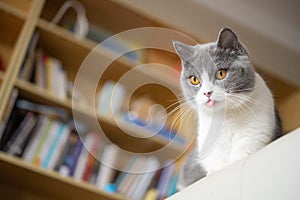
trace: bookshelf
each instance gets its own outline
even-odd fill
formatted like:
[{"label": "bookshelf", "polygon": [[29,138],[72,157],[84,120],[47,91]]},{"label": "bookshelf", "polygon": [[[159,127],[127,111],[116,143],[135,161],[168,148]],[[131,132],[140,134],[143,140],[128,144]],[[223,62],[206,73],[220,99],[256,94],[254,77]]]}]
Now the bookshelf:
[{"label": "bookshelf", "polygon": [[[92,129],[94,124],[89,124],[90,119],[94,117],[94,111],[93,106],[74,102],[69,98],[63,99],[33,83],[19,78],[19,74],[26,55],[27,48],[34,33],[39,31],[39,37],[36,48],[43,48],[50,55],[63,62],[68,80],[74,81],[77,71],[85,58],[99,43],[86,38],[80,38],[59,25],[50,24],[50,20],[64,1],[42,1],[38,0],[12,1],[0,0],[0,25],[8,27],[6,31],[0,29],[0,53],[5,68],[0,72],[1,101],[0,106],[0,117],[2,121],[14,87],[18,89],[20,98],[36,103],[63,108],[71,115],[74,111],[82,117],[86,125]],[[1,192],[6,199],[16,198],[27,199],[82,199],[82,196],[86,199],[126,199],[125,195],[110,194],[89,183],[76,181],[72,178],[64,177],[53,171],[47,170],[26,162],[19,158],[10,156],[0,151],[0,170],[6,173],[1,173],[0,178]],[[148,152],[159,149],[168,145],[167,150],[161,159],[165,159],[180,154],[186,147],[175,143],[169,144],[169,139],[155,136],[145,140],[128,136],[123,131],[131,132],[138,136],[153,134],[148,130],[124,122],[120,119],[116,119],[122,126],[122,131],[114,120],[97,114],[97,120],[108,133],[107,137],[115,144],[126,150],[138,153]],[[87,11],[88,18],[93,24],[102,26],[114,33],[131,28],[146,26],[162,26],[156,22],[134,13],[112,2],[82,1]],[[163,83],[176,91],[180,90],[178,82],[168,74],[163,74],[156,70],[146,70],[134,69],[135,64],[124,56],[115,61],[109,69],[105,72],[104,79],[99,81],[98,90],[106,80],[117,80],[126,72],[133,69],[133,73],[140,79],[155,80]],[[174,94],[160,86],[148,85],[138,90],[134,97],[136,98],[150,92],[153,98],[167,108],[175,98]],[[111,59],[115,53],[106,48],[98,48],[96,54],[103,59]],[[114,26],[99,19],[99,8],[102,13],[101,18],[109,18],[118,23]],[[121,15],[117,18],[112,15],[112,11],[119,12]],[[117,164],[123,167],[127,158],[123,157],[123,161]],[[165,99],[161,99],[160,93],[164,93]],[[67,16],[72,17],[72,13],[67,12]],[[174,55],[171,59],[179,60]],[[124,17],[121,22],[119,17]]]},{"label": "bookshelf", "polygon": [[[94,116],[94,109],[93,105],[74,102],[69,98],[63,99],[33,83],[20,79],[19,75],[28,45],[34,32],[38,31],[40,35],[36,47],[45,49],[47,53],[63,62],[68,80],[74,81],[81,64],[89,53],[96,47],[98,43],[86,38],[80,38],[61,26],[61,24],[56,25],[49,23],[52,18],[64,1],[60,0],[0,0],[0,25],[7,28],[0,30],[0,54],[4,68],[0,72],[0,121],[3,120],[4,114],[9,102],[9,98],[14,88],[18,88],[20,97],[34,103],[63,108],[71,115],[73,111],[80,115],[88,127],[93,128],[94,124],[89,123]],[[25,162],[18,158],[10,156],[0,151],[0,192],[7,199],[63,199],[103,199],[107,200],[118,199],[125,199],[125,195],[109,194],[88,183],[76,181],[72,178],[62,177],[58,173],[40,168]],[[103,27],[112,33],[116,33],[133,28],[150,26],[155,27],[169,27],[164,24],[146,17],[142,13],[131,10],[115,2],[111,1],[81,0],[81,4],[86,8],[88,20],[94,25]],[[97,114],[97,120],[108,133],[107,137],[114,143],[126,150],[140,153],[152,151],[165,146],[170,142],[166,139],[154,136],[146,140],[130,137],[122,131],[114,120]],[[134,69],[135,65],[127,57],[122,57],[113,62],[109,70],[105,71],[104,78],[99,81],[98,90],[106,80],[117,80],[125,73],[132,70],[137,80],[154,80],[162,83],[180,93],[179,82],[170,75],[153,69],[144,70]],[[148,85],[136,91],[135,98],[149,93],[155,101],[166,107],[172,104],[175,97],[173,93],[165,88],[155,85]],[[292,97],[285,98],[284,88],[291,96],[295,95],[299,100],[299,89],[284,82],[270,76],[272,88],[279,97],[280,108],[284,113]],[[147,130],[125,123],[118,119],[124,129],[137,135],[145,135],[150,134]],[[185,146],[177,144],[169,144],[164,157],[171,157],[178,154],[184,150]],[[112,58],[114,54],[111,50],[104,48],[98,48],[96,54],[103,60]],[[172,63],[176,63],[179,59],[173,55],[165,55]],[[73,12],[68,12],[62,20],[71,19],[75,17]],[[298,124],[294,122],[285,129],[289,130]],[[82,86],[82,90],[89,86],[87,80],[87,84]],[[283,117],[288,118],[286,112]]]}]

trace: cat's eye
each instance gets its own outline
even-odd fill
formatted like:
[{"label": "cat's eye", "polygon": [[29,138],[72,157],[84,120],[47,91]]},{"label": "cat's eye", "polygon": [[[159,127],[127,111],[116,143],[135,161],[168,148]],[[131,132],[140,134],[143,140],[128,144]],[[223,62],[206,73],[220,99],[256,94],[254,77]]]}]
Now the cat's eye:
[{"label": "cat's eye", "polygon": [[190,76],[189,79],[192,85],[196,85],[200,84],[200,80],[195,76]]},{"label": "cat's eye", "polygon": [[224,79],[226,77],[227,73],[226,69],[221,69],[219,70],[218,70],[216,74],[216,78],[220,80]]}]

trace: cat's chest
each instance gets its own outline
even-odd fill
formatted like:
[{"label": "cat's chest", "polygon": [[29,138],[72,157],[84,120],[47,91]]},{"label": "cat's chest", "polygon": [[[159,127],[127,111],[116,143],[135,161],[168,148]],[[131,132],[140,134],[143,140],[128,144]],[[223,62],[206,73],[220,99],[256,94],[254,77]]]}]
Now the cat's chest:
[{"label": "cat's chest", "polygon": [[[244,133],[246,128],[245,124],[238,120],[234,120],[228,119],[230,120],[225,120],[225,121],[220,130],[220,134],[217,140],[216,141],[215,145],[211,151],[205,158],[201,160],[201,164],[207,169],[209,173],[211,173],[218,170],[222,168],[228,164],[231,156],[233,147],[237,144],[240,139],[244,137]],[[197,133],[200,134],[202,133]]]}]

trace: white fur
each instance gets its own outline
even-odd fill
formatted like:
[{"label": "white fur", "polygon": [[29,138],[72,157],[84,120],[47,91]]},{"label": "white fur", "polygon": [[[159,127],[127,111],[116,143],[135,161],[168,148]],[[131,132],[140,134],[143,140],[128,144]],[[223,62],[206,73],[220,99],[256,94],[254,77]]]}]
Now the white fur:
[{"label": "white fur", "polygon": [[[198,112],[199,122],[198,135],[199,155],[203,155],[203,151],[209,151],[202,148],[205,140],[209,137],[209,129],[215,131],[220,131],[219,137],[214,146],[210,150],[207,155],[201,158],[199,156],[199,161],[206,171],[210,174],[224,167],[233,162],[244,158],[258,150],[270,142],[272,138],[273,128],[275,126],[274,107],[274,103],[272,95],[270,91],[260,76],[256,73],[256,81],[255,88],[252,92],[247,94],[251,101],[244,99],[243,102],[236,103],[226,102],[226,97],[220,88],[212,88],[203,87],[197,95],[196,99],[198,103]],[[205,107],[205,101],[207,101],[207,97],[203,94],[204,90],[209,90],[211,89],[214,91],[211,99],[216,100],[217,102],[213,109]],[[215,120],[224,120],[220,127],[215,127]],[[221,104],[221,100],[229,105]],[[239,109],[240,104],[243,104],[243,108]],[[205,83],[209,87],[213,84]]]}]

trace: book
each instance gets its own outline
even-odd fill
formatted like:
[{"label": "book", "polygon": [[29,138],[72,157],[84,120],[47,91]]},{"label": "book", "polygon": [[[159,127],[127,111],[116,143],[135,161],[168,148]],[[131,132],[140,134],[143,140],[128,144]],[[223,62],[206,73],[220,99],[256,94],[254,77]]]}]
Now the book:
[{"label": "book", "polygon": [[47,59],[47,55],[44,53],[42,49],[38,49],[36,52],[35,56],[36,62],[35,72],[34,79],[34,83],[35,83],[40,87],[46,89],[46,67],[45,60]]},{"label": "book", "polygon": [[146,193],[147,190],[150,185],[152,180],[155,175],[157,168],[159,168],[160,164],[158,160],[153,156],[149,157],[148,157],[146,162],[144,170],[145,170],[145,173],[141,174],[139,178],[135,181],[134,185],[132,185],[132,190],[130,191],[134,191],[129,196],[133,199],[142,199]]},{"label": "book", "polygon": [[112,81],[106,81],[102,87],[99,93],[98,94],[98,106],[97,111],[98,109],[98,114],[102,116],[108,116],[110,112],[110,102],[113,90],[114,84],[114,82]]},{"label": "book", "polygon": [[157,189],[153,188],[152,188],[148,190],[144,198],[144,200],[156,200],[157,198]]},{"label": "book", "polygon": [[36,126],[33,131],[31,140],[29,142],[22,156],[23,159],[28,162],[32,162],[34,157],[35,152],[36,152],[40,141],[44,131],[49,121],[49,118],[41,115],[41,116],[38,117],[38,121]]},{"label": "book", "polygon": [[69,175],[72,176],[74,175],[75,169],[77,163],[81,152],[83,148],[83,144],[79,138],[79,141],[76,146],[74,152],[72,156],[72,159],[70,160],[69,169],[70,170]]},{"label": "book", "polygon": [[2,122],[0,122],[0,142],[4,131],[10,117],[16,101],[19,93],[19,90],[15,88],[14,88],[11,94],[9,99],[7,108],[6,108],[4,113]]},{"label": "book", "polygon": [[102,88],[98,93],[98,112],[100,115],[110,117],[116,114],[120,113],[124,100],[126,96],[126,90],[124,86],[120,83],[117,83],[113,81],[109,80],[110,81],[106,81],[102,87]]},{"label": "book", "polygon": [[0,145],[0,150],[4,150],[5,147],[7,143],[10,139],[15,131],[16,131],[20,124],[23,120],[27,113],[27,111],[20,109],[19,109],[16,107],[14,107],[11,115],[5,127],[1,138]]},{"label": "book", "polygon": [[53,133],[54,137],[53,141],[50,141],[50,146],[47,155],[43,161],[42,166],[44,168],[49,169],[53,169],[54,166],[58,158],[58,156],[61,152],[67,140],[68,136],[70,132],[68,126],[62,123],[58,122],[57,127],[58,125],[58,129],[54,135]]},{"label": "book", "polygon": [[90,151],[93,145],[94,139],[94,134],[97,134],[95,133],[93,134],[87,134],[84,140],[84,147],[86,148],[83,148],[78,159],[78,163],[75,168],[74,175],[75,180],[82,180],[84,171],[86,166],[86,164],[88,160],[89,155],[89,151]]},{"label": "book", "polygon": [[56,166],[56,170],[61,174],[65,176],[69,176],[70,174],[70,167],[73,157],[74,152],[77,146],[80,142],[80,140],[78,134],[73,130],[72,130],[69,135],[67,144],[64,148],[64,150],[61,155],[61,157],[58,162]]},{"label": "book", "polygon": [[143,172],[143,170],[145,166],[146,157],[142,156],[138,156],[137,158],[138,158],[136,162],[132,167],[130,170],[130,173],[127,173],[123,181],[120,185],[118,189],[119,192],[128,196],[129,191],[130,187],[133,183],[136,178],[138,177],[139,173]]},{"label": "book", "polygon": [[101,141],[100,134],[96,133],[92,133],[93,139],[93,143],[90,150],[89,149],[89,153],[86,165],[83,173],[82,180],[89,182],[89,181],[91,177],[95,161],[96,163],[97,161],[97,156],[100,150],[101,146]]},{"label": "book", "polygon": [[63,65],[61,61],[56,58],[49,56],[47,56],[46,61],[46,89],[53,94],[62,99],[66,99],[67,95],[67,80]]},{"label": "book", "polygon": [[33,74],[34,65],[35,61],[35,51],[38,41],[39,37],[39,33],[37,32],[35,32],[32,37],[29,44],[25,57],[25,58],[21,67],[20,73],[18,77],[24,80],[30,80]]},{"label": "book", "polygon": [[39,114],[48,116],[54,118],[67,119],[69,116],[68,112],[64,109],[59,107],[42,105],[42,104],[33,103],[29,101],[21,99],[23,100],[17,100],[16,106],[17,108],[22,109],[28,111],[34,112]]},{"label": "book", "polygon": [[105,189],[106,185],[110,183],[112,183],[113,177],[115,173],[115,169],[111,168],[113,166],[116,164],[118,156],[118,152],[117,148],[113,145],[108,145],[104,147],[102,156],[101,161],[102,164],[101,165],[99,169],[98,176],[97,174],[96,186],[102,189]]},{"label": "book", "polygon": [[26,140],[29,136],[36,123],[37,120],[35,115],[33,113],[29,112],[28,112],[23,120],[17,129],[7,143],[4,150],[5,151],[9,154],[12,155],[21,155],[23,151],[23,148],[25,145]]},{"label": "book", "polygon": [[163,170],[159,180],[157,188],[158,192],[157,195],[159,199],[163,199],[167,197],[168,191],[168,187],[170,183],[172,176],[174,168],[174,163],[172,163],[168,161],[167,164],[167,165]]},{"label": "book", "polygon": [[53,120],[50,128],[49,129],[48,136],[44,143],[43,147],[41,151],[40,157],[40,161],[39,165],[44,168],[45,167],[46,167],[47,160],[45,159],[48,159],[48,154],[49,154],[52,143],[55,141],[55,138],[57,134],[58,130],[60,126],[60,123],[58,121],[54,120]]},{"label": "book", "polygon": [[120,191],[121,191],[121,189],[125,183],[124,184],[125,180],[125,179],[129,173],[134,167],[138,161],[139,160],[138,156],[135,156],[131,157],[122,171],[117,177],[114,185],[115,185],[117,189],[115,190]]},{"label": "book", "polygon": [[43,132],[41,137],[39,141],[36,149],[34,153],[33,162],[34,165],[39,166],[41,165],[41,160],[42,162],[43,157],[40,156],[43,154],[44,154],[44,149],[43,151],[44,146],[47,141],[47,140],[50,135],[50,130],[53,124],[54,123],[52,119],[50,119],[47,124],[45,128],[42,132]]}]

